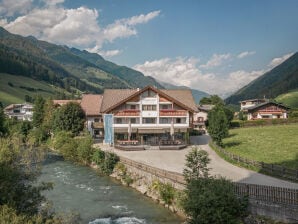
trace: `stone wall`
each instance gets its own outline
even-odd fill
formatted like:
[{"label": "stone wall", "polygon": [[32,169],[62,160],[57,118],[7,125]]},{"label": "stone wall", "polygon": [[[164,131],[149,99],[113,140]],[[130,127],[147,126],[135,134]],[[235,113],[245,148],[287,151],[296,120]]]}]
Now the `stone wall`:
[{"label": "stone wall", "polygon": [[[249,211],[251,214],[265,216],[275,220],[281,221],[287,223],[298,223],[298,189],[288,189],[249,184],[235,183],[235,194],[241,196],[248,195],[249,199]],[[186,183],[182,174],[164,170],[154,167],[121,157],[120,159],[121,163],[125,165],[127,172],[133,181],[130,186],[158,202],[164,204],[157,192],[152,189],[152,186],[156,180],[162,183],[169,183],[176,189],[182,191],[185,187]],[[172,205],[167,207],[171,210],[184,216],[183,212],[179,207],[179,206],[176,200]],[[116,172],[112,175],[118,179],[122,179],[121,174]],[[124,184],[126,183],[122,180]]]}]

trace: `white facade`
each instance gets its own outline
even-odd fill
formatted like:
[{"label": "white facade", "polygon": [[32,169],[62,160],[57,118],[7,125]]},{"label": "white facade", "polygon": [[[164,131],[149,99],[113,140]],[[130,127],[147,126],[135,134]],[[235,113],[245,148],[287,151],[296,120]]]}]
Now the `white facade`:
[{"label": "white facade", "polygon": [[26,121],[24,120],[31,121],[32,121],[33,115],[33,105],[26,103],[22,104],[12,104],[8,106],[4,109],[4,113],[10,118],[17,118],[15,119]]},{"label": "white facade", "polygon": [[132,129],[144,129],[149,128],[162,129],[166,129],[170,130],[172,124],[175,129],[185,129],[189,128],[189,123],[190,113],[186,110],[180,108],[173,103],[169,101],[165,102],[160,100],[159,95],[152,92],[153,96],[146,96],[146,92],[141,94],[137,102],[127,102],[117,109],[118,113],[114,113],[114,121],[113,128],[124,128],[128,129],[130,123]]}]

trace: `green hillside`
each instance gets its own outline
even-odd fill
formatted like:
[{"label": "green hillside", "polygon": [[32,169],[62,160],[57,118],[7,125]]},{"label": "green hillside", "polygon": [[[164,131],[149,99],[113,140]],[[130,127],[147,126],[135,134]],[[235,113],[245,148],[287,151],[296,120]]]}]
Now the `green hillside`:
[{"label": "green hillside", "polygon": [[140,88],[144,87],[148,85],[155,86],[158,88],[163,88],[163,86],[157,82],[154,78],[146,76],[145,76],[140,72],[132,69],[125,66],[121,66],[117,65],[114,63],[107,61],[102,57],[99,55],[95,53],[90,53],[87,51],[81,51],[77,49],[73,48],[70,48],[71,52],[76,55],[89,62],[92,63],[100,68],[101,70],[114,75],[130,84],[132,86],[137,88],[140,87]]},{"label": "green hillside", "polygon": [[276,97],[281,94],[289,92],[289,90],[298,89],[298,52],[297,52],[281,64],[271,70],[250,83],[246,86],[242,88],[232,95],[225,100],[227,104],[237,104],[243,100],[257,98],[263,98],[264,96],[267,98],[272,99]]},{"label": "green hillside", "polygon": [[[124,66],[120,66],[104,59],[100,55],[83,51],[65,46],[61,46],[38,40],[32,36],[26,37],[10,33],[0,26],[0,73],[2,77],[0,88],[0,101],[7,103],[12,102],[23,102],[26,95],[30,97],[34,95],[39,94],[46,96],[57,96],[57,93],[65,93],[66,95],[79,97],[83,93],[102,93],[106,88],[110,88],[114,89],[119,88],[141,88],[150,85],[160,88],[164,88],[164,86],[151,77],[145,76],[140,72]],[[205,93],[197,90],[193,90],[194,97],[199,98],[205,95]],[[13,84],[8,86],[8,82]]]},{"label": "green hillside", "polygon": [[289,106],[291,108],[298,108],[298,89],[297,89],[295,90],[294,90],[284,94],[282,94],[275,98],[276,101],[285,105]]},{"label": "green hillside", "polygon": [[63,88],[56,87],[45,82],[39,81],[34,80],[28,77],[12,75],[3,73],[0,73],[0,100],[5,106],[12,103],[20,103],[25,102],[25,100],[30,101],[30,97],[32,99],[37,95],[41,95],[44,97],[53,97],[58,96],[58,94],[63,92]]}]

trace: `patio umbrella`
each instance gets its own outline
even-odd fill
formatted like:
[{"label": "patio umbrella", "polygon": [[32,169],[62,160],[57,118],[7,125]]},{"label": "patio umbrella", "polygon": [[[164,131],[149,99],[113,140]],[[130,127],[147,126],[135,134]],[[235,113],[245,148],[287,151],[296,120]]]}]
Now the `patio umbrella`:
[{"label": "patio umbrella", "polygon": [[172,118],[170,130],[170,134],[174,140],[174,122]]},{"label": "patio umbrella", "polygon": [[131,121],[129,118],[128,131],[128,139],[130,142],[132,129],[131,125]]}]

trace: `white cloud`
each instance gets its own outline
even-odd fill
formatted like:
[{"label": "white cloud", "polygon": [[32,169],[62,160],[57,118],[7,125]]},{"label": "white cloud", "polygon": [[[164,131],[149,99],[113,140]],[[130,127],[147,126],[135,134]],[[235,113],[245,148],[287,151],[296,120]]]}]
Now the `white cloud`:
[{"label": "white cloud", "polygon": [[43,0],[43,1],[46,5],[51,6],[60,4],[64,2],[64,0]]},{"label": "white cloud", "polygon": [[14,1],[10,0],[2,0],[0,3],[0,15],[11,16],[15,15],[16,14],[23,14],[28,12],[32,7],[33,0],[18,0]]},{"label": "white cloud", "polygon": [[144,24],[158,16],[160,13],[160,11],[154,11],[145,15],[143,14],[129,18],[128,18],[117,20],[114,23],[109,25],[104,29],[103,33],[105,40],[110,41],[108,42],[113,42],[114,39],[119,38],[123,38],[138,34],[136,29],[135,26],[139,24]]},{"label": "white cloud", "polygon": [[241,53],[237,55],[237,58],[241,59],[248,56],[254,55],[256,52],[254,51],[243,51],[245,52],[241,52]]},{"label": "white cloud", "polygon": [[[75,47],[87,49],[97,53],[102,53],[109,57],[119,54],[121,50],[101,51],[102,46],[106,42],[112,42],[116,39],[121,38],[127,38],[137,34],[136,24],[145,24],[159,15],[161,11],[155,11],[118,20],[104,27],[100,27],[98,22],[99,18],[99,12],[95,9],[90,9],[85,7],[81,7],[73,9],[65,9],[61,4],[65,0],[43,0],[45,6],[33,9],[24,15],[18,17],[11,21],[8,21],[6,17],[0,20],[1,25],[10,32],[26,36],[31,35],[35,36],[36,38],[52,42],[59,44],[63,44]],[[9,0],[4,0],[5,4]]]},{"label": "white cloud", "polygon": [[[107,51],[95,51],[92,53],[98,53],[104,57],[109,57],[107,58],[112,57],[120,54],[123,52],[120,50],[109,50]],[[90,52],[92,52],[91,50]]]},{"label": "white cloud", "polygon": [[272,61],[268,64],[268,68],[269,67],[273,68],[281,64],[282,63],[294,54],[295,53],[291,53],[284,55],[281,57],[276,58],[272,59]]},{"label": "white cloud", "polygon": [[226,75],[221,74],[209,73],[205,73],[200,70],[198,64],[199,60],[195,58],[185,58],[179,57],[174,59],[167,58],[163,58],[158,60],[151,61],[147,61],[143,64],[137,64],[133,68],[143,73],[148,76],[151,76],[161,81],[169,83],[176,85],[184,85],[193,88],[205,91],[211,94],[217,94],[222,96],[228,93],[234,92],[243,86],[247,84],[256,78],[262,75],[266,71],[262,70],[258,70],[249,72],[242,70],[236,71]]},{"label": "white cloud", "polygon": [[216,67],[222,64],[223,62],[223,61],[227,60],[231,58],[231,54],[227,53],[229,54],[213,54],[213,56],[211,58],[206,64],[200,65],[200,68],[208,69]]}]

